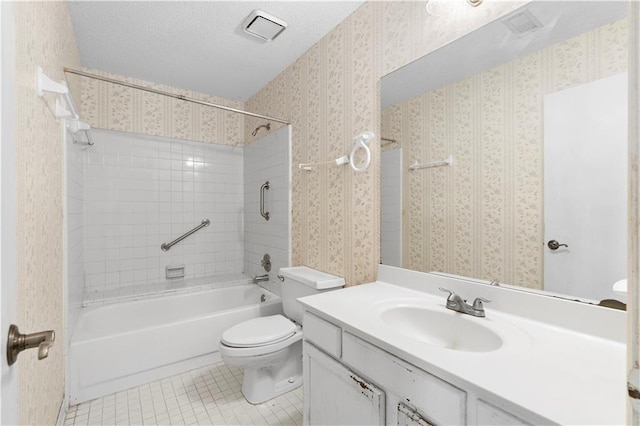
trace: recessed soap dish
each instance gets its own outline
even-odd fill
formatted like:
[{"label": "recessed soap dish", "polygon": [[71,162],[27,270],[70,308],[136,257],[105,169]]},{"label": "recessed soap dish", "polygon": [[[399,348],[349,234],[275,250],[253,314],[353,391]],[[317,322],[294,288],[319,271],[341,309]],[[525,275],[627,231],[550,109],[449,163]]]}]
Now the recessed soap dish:
[{"label": "recessed soap dish", "polygon": [[184,265],[166,266],[166,278],[169,279],[184,278],[185,274],[185,265],[183,264]]}]

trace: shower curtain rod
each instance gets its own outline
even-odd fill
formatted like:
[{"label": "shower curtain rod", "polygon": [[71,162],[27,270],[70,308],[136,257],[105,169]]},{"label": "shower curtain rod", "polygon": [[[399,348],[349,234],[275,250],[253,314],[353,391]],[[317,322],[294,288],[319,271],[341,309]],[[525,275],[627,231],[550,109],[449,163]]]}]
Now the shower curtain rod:
[{"label": "shower curtain rod", "polygon": [[253,117],[290,125],[291,123],[285,120],[258,114],[217,104],[211,103],[188,97],[183,95],[179,95],[134,84],[125,82],[118,80],[66,67],[62,67],[64,72],[103,81],[114,84],[141,90],[144,91],[174,98],[184,101],[198,104],[241,114]]}]

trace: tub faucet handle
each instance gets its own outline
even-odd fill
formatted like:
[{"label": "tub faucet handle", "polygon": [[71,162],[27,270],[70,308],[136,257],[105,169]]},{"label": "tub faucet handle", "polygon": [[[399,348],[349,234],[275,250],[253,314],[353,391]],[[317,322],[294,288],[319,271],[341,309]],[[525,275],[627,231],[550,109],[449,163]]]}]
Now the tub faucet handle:
[{"label": "tub faucet handle", "polygon": [[263,259],[261,261],[261,265],[266,272],[270,272],[272,264],[271,263],[271,259],[269,254],[265,254],[263,257]]}]

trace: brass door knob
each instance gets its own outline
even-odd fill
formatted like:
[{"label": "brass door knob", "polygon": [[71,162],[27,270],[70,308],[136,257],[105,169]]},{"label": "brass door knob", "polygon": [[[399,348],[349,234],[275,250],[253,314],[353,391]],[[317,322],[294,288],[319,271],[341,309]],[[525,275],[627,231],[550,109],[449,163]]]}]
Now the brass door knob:
[{"label": "brass door knob", "polygon": [[560,244],[558,241],[554,240],[550,240],[547,245],[551,250],[556,250],[560,247],[564,247],[563,246],[568,248],[568,245],[566,244]]},{"label": "brass door knob", "polygon": [[55,340],[55,332],[52,330],[45,331],[28,334],[22,334],[14,323],[10,325],[7,346],[7,360],[9,365],[15,364],[18,354],[24,350],[37,347],[38,349],[38,359],[41,360],[47,357],[50,349],[53,345]]}]

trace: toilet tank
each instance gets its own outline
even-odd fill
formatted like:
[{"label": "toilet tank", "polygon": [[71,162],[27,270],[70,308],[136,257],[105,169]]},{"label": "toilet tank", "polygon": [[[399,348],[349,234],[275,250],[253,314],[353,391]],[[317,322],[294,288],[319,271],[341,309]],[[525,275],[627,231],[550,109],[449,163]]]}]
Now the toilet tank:
[{"label": "toilet tank", "polygon": [[281,288],[281,294],[284,314],[290,319],[302,325],[303,307],[296,299],[303,297],[321,293],[342,288],[345,284],[344,278],[323,272],[304,266],[281,268],[279,271],[280,275],[284,277]]}]

